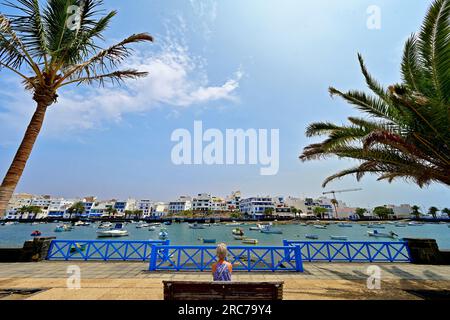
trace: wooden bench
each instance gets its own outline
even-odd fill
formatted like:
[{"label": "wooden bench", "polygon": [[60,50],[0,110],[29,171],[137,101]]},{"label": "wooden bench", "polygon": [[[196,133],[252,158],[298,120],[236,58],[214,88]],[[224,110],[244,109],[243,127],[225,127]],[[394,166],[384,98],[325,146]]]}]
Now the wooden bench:
[{"label": "wooden bench", "polygon": [[284,282],[209,282],[187,281],[163,281],[164,289],[164,300],[282,300],[283,294],[283,286]]}]

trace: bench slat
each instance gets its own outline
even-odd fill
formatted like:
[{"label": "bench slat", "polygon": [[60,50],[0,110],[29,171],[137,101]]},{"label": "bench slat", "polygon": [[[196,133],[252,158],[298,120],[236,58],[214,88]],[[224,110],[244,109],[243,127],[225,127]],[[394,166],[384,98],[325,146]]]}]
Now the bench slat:
[{"label": "bench slat", "polygon": [[163,281],[164,287],[164,299],[167,300],[282,300],[283,292],[283,282],[206,282],[184,281]]}]

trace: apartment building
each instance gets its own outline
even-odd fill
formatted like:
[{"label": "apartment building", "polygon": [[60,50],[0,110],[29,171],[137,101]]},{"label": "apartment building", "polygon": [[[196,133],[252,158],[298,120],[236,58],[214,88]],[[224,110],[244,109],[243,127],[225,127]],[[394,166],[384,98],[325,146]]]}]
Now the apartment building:
[{"label": "apartment building", "polygon": [[269,209],[273,214],[275,211],[275,206],[272,198],[268,196],[264,197],[254,197],[243,199],[240,202],[239,208],[242,213],[248,216],[255,217],[264,217],[266,213]]},{"label": "apartment building", "polygon": [[192,208],[192,198],[188,196],[181,196],[177,199],[179,200],[169,202],[169,213],[173,214],[177,214],[182,212],[191,210]]}]

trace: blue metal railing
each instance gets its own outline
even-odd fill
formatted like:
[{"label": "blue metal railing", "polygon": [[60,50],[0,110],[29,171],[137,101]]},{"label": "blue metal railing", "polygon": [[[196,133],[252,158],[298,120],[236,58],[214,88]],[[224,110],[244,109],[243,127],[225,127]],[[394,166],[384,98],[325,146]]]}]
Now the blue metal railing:
[{"label": "blue metal railing", "polygon": [[[233,270],[250,272],[253,271],[290,271],[303,272],[303,265],[300,250],[298,246],[279,247],[228,246],[228,260],[233,266]],[[215,246],[175,246],[161,245],[155,247],[150,258],[149,271],[163,270],[184,271],[200,271],[211,270],[213,265],[217,260]]]},{"label": "blue metal railing", "polygon": [[333,262],[411,262],[409,250],[407,243],[402,241],[396,242],[375,242],[341,241],[295,241],[283,240],[284,246],[299,246],[303,260],[310,262],[318,262],[322,261]]},{"label": "blue metal railing", "polygon": [[169,245],[171,241],[167,240],[163,241],[157,240],[142,241],[102,240],[53,240],[48,251],[47,260],[82,260],[86,261],[91,260],[99,260],[108,261],[112,260],[127,261],[148,261],[151,255],[152,249],[155,245]]}]

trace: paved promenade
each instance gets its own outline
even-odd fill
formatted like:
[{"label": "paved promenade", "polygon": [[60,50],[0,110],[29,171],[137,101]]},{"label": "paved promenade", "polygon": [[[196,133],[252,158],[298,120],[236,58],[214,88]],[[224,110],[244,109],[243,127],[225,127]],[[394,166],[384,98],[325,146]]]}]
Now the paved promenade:
[{"label": "paved promenade", "polygon": [[[36,263],[0,263],[0,299],[31,299],[35,300],[72,299],[114,299],[157,300],[163,298],[162,280],[193,280],[206,281],[211,280],[210,273],[165,272],[147,272],[148,263],[132,262],[45,262]],[[234,272],[233,281],[284,281],[284,299],[291,300],[318,299],[421,299],[425,297],[416,290],[429,290],[436,292],[450,291],[450,266],[423,266],[408,264],[377,264],[381,269],[381,290],[367,290],[367,267],[371,264],[329,263],[305,263],[305,273],[256,273]],[[66,284],[68,275],[67,266],[78,265],[81,269],[81,290],[68,290]],[[42,291],[29,295],[10,294],[10,289],[41,289]]]}]

